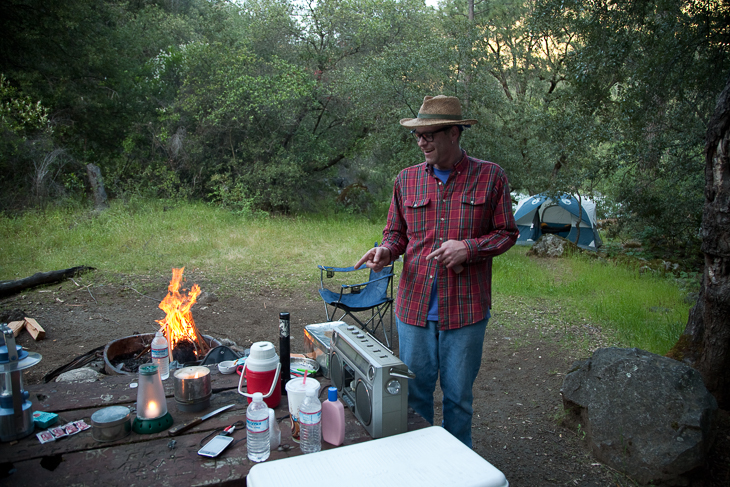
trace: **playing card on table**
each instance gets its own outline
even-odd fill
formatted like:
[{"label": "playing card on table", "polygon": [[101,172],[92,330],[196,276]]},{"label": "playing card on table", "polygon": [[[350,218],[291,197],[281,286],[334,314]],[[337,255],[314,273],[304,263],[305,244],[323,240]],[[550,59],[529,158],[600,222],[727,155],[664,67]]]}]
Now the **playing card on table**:
[{"label": "playing card on table", "polygon": [[78,429],[80,431],[84,431],[91,428],[91,426],[87,424],[84,420],[80,420],[73,423]]}]

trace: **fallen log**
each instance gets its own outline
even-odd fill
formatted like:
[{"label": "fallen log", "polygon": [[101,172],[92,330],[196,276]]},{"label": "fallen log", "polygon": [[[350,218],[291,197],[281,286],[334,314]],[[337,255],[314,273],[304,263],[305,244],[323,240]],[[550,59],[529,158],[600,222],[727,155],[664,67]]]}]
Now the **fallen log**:
[{"label": "fallen log", "polygon": [[94,270],[96,268],[85,266],[79,266],[55,271],[44,272],[40,272],[28,277],[22,279],[11,281],[0,281],[0,297],[2,297],[17,293],[23,290],[43,284],[48,284],[57,282],[70,277],[73,277],[83,272]]}]

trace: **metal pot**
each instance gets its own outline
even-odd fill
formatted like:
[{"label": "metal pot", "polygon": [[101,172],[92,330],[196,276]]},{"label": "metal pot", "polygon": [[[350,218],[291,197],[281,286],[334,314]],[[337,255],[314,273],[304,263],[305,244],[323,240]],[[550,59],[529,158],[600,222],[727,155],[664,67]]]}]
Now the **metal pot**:
[{"label": "metal pot", "polygon": [[130,409],[124,406],[112,406],[95,411],[91,416],[92,436],[95,440],[102,442],[109,442],[121,439],[129,435],[132,429],[131,424],[131,413]]}]

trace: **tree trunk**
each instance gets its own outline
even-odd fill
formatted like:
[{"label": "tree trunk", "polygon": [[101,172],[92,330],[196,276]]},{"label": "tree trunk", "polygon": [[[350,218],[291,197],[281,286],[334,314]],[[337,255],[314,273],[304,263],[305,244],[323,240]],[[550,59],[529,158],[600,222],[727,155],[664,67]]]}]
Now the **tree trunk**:
[{"label": "tree trunk", "polygon": [[93,164],[89,163],[86,167],[89,180],[94,196],[95,207],[98,211],[107,208],[107,196],[104,187],[100,168]]},{"label": "tree trunk", "polygon": [[702,238],[702,250],[705,256],[703,277],[698,302],[691,310],[685,331],[669,355],[684,360],[701,373],[708,389],[715,397],[721,409],[730,409],[730,328],[728,320],[730,313],[730,78],[719,97],[715,112],[708,126],[705,151],[706,162],[705,173],[706,180],[705,193],[705,202],[701,232]]}]

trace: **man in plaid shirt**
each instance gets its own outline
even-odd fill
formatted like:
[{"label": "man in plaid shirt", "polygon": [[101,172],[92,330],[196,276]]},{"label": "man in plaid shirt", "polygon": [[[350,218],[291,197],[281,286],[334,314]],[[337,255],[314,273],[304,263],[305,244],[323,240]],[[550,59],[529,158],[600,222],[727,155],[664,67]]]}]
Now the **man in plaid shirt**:
[{"label": "man in plaid shirt", "polygon": [[507,178],[503,170],[496,164],[469,157],[459,146],[462,130],[478,122],[463,118],[459,98],[444,96],[426,96],[416,119],[401,119],[401,125],[409,127],[425,157],[426,162],[404,169],[396,179],[382,245],[369,250],[354,267],[364,264],[378,271],[401,255],[405,258],[395,305],[400,358],[417,376],[409,381],[409,405],[433,425],[434,415],[434,394],[436,382],[439,377],[443,396],[443,427],[468,446],[472,446],[471,434],[473,386],[480,367],[485,331],[490,316],[492,258],[508,250],[516,241],[518,233],[513,216]]}]

